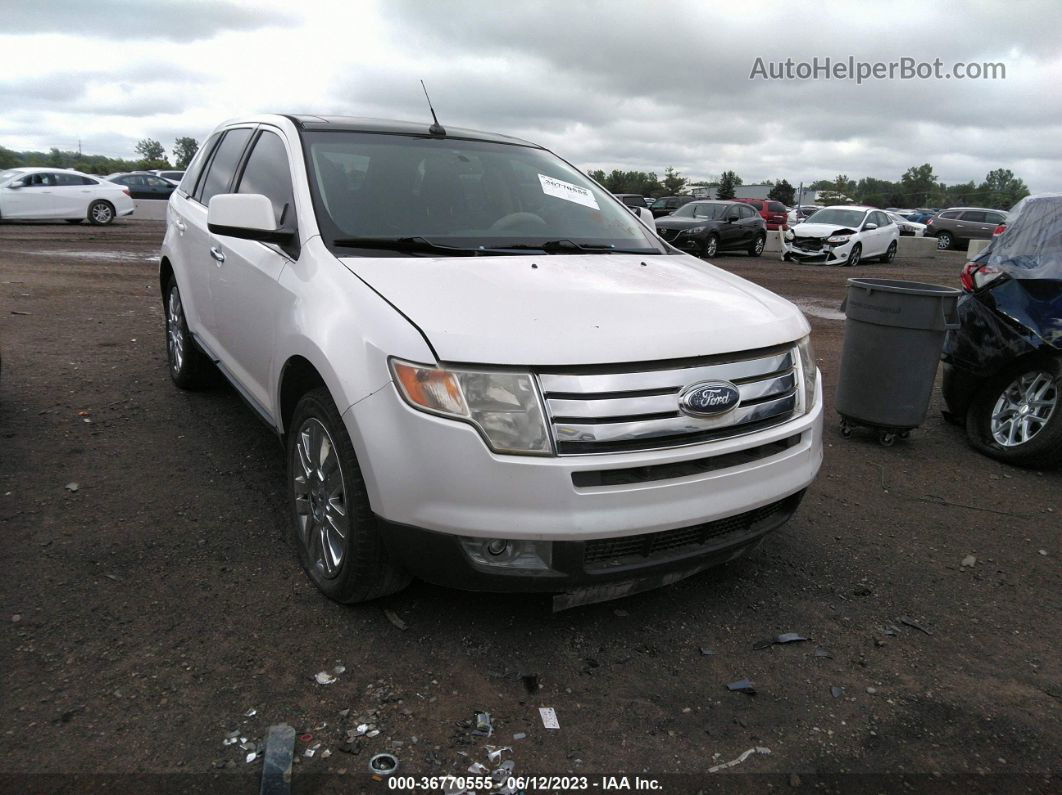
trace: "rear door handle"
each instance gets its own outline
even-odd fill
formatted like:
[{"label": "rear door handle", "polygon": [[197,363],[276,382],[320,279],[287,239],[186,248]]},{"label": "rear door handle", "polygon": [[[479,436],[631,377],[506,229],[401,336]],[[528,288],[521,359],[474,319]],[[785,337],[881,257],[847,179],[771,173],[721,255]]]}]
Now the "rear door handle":
[{"label": "rear door handle", "polygon": [[217,261],[219,265],[224,263],[225,259],[224,253],[217,247],[211,247],[210,252],[211,256]]}]

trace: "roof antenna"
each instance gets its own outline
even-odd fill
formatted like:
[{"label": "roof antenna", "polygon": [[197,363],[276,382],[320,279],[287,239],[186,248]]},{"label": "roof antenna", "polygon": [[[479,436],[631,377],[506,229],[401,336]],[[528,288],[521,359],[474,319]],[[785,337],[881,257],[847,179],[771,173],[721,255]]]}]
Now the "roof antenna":
[{"label": "roof antenna", "polygon": [[427,99],[434,123],[429,128],[429,133],[432,135],[446,136],[446,131],[439,123],[423,80],[420,80],[426,99]]}]

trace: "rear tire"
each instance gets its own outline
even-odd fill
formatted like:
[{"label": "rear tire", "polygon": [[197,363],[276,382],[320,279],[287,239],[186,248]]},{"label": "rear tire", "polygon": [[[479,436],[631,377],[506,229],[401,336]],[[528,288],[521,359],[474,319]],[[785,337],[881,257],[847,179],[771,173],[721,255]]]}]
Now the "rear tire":
[{"label": "rear tire", "polygon": [[879,259],[880,262],[888,264],[893,262],[896,256],[898,245],[896,241],[892,241],[887,250]]},{"label": "rear tire", "polygon": [[390,560],[383,545],[354,450],[344,424],[327,389],[322,387],[307,392],[297,403],[287,434],[289,504],[291,512],[291,527],[300,562],[310,579],[326,596],[340,603],[364,602],[400,591],[410,583],[410,577]]},{"label": "rear tire", "polygon": [[94,225],[108,225],[114,221],[115,215],[115,209],[108,201],[102,200],[96,200],[89,205],[87,216],[90,223]]},{"label": "rear tire", "polygon": [[176,386],[182,389],[191,390],[201,389],[212,384],[214,371],[211,361],[196,345],[188,328],[180,293],[175,280],[171,277],[166,290],[166,300],[164,306],[168,367],[171,378]]},{"label": "rear tire", "polygon": [[748,250],[748,254],[754,257],[758,257],[762,255],[765,245],[765,235],[758,235],[752,245]]},{"label": "rear tire", "polygon": [[983,454],[1013,465],[1031,467],[1050,467],[1062,464],[1062,358],[1033,359],[989,379],[977,392],[966,414],[966,430],[970,445]]}]

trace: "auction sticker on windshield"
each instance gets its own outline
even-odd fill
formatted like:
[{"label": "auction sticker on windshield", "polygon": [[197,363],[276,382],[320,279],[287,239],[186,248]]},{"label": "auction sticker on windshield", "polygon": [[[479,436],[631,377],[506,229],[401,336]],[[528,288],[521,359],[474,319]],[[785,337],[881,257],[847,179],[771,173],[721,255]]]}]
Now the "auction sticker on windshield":
[{"label": "auction sticker on windshield", "polygon": [[545,194],[586,206],[596,210],[599,209],[596,199],[590,191],[574,184],[540,174],[538,176]]}]

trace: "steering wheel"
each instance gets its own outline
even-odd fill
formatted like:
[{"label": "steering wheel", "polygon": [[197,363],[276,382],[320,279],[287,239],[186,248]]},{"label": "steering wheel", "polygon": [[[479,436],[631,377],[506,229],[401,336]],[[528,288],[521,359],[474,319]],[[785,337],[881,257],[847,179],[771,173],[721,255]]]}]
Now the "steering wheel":
[{"label": "steering wheel", "polygon": [[525,226],[542,227],[547,227],[545,220],[536,214],[528,212],[515,212],[503,216],[495,221],[489,228],[490,231],[499,231],[503,232],[514,231]]}]

